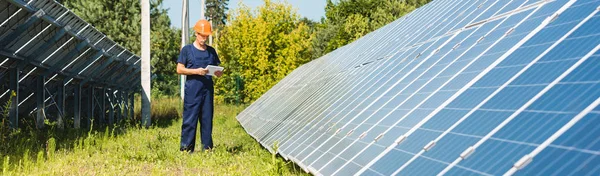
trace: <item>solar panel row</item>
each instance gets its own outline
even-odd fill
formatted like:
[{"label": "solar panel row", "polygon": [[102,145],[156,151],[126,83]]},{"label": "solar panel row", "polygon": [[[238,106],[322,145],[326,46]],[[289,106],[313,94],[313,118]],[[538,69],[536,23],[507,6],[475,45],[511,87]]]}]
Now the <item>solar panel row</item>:
[{"label": "solar panel row", "polygon": [[598,0],[577,1],[573,0],[522,0],[500,1],[474,0],[444,0],[434,1],[391,23],[355,41],[297,69],[252,104],[237,117],[248,133],[272,152],[277,152],[314,174],[321,175],[496,175],[500,174],[541,175],[600,175],[600,128],[593,124],[598,122],[600,95],[600,51],[600,17]]},{"label": "solar panel row", "polygon": [[[59,121],[67,114],[73,114],[74,126],[79,128],[80,124],[90,127],[94,113],[102,115],[94,122],[102,122],[106,120],[112,123],[115,110],[117,119],[133,113],[133,91],[138,88],[140,65],[140,58],[115,42],[54,0],[0,0],[0,57],[0,81],[0,101],[12,103],[10,115],[11,127],[17,128],[19,122],[18,118],[36,114],[38,123],[42,126],[44,119],[48,118]],[[105,111],[109,111],[109,119],[104,119]],[[14,92],[15,96],[11,98],[10,92]]]}]

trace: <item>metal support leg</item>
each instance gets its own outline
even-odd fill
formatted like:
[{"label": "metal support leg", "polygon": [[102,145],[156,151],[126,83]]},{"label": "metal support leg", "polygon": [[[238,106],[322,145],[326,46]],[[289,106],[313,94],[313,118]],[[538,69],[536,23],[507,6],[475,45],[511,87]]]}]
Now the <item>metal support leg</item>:
[{"label": "metal support leg", "polygon": [[114,90],[110,90],[107,94],[108,95],[107,97],[109,101],[109,123],[112,124],[114,123],[114,103],[115,105],[114,99],[112,95],[112,91]]},{"label": "metal support leg", "polygon": [[117,106],[115,107],[117,108],[116,111],[116,117],[118,120],[118,121],[122,120],[121,111],[122,113],[121,108],[121,97],[119,96],[120,92],[120,91],[119,89],[118,93],[114,93],[113,96],[115,97],[115,101]]},{"label": "metal support leg", "polygon": [[123,113],[125,118],[128,119],[130,118],[130,115],[128,113],[129,103],[128,105],[127,91],[123,91],[121,95],[123,99]]},{"label": "metal support leg", "polygon": [[122,115],[124,119],[127,119],[128,118],[128,114],[127,107],[128,109],[127,99],[125,95],[126,95],[126,92],[124,91],[122,91],[120,95],[121,99],[122,109]]},{"label": "metal support leg", "polygon": [[45,77],[43,76],[38,76],[36,80],[36,93],[35,91],[37,108],[36,113],[36,128],[41,130],[44,126],[45,114],[44,109],[45,111],[45,85],[44,87]]},{"label": "metal support leg", "polygon": [[130,110],[130,115],[132,119],[135,119],[134,108],[134,93],[132,92],[130,92],[129,96],[130,102],[129,100],[130,105],[129,112]]},{"label": "metal support leg", "polygon": [[104,86],[101,91],[101,95],[98,97],[101,98],[100,117],[101,120],[100,121],[104,124],[106,124],[105,118],[106,106],[106,89]]},{"label": "metal support leg", "polygon": [[88,102],[87,111],[86,124],[86,128],[91,128],[92,126],[92,121],[94,113],[93,114],[94,108],[94,90],[93,85],[89,85],[88,95],[88,99],[87,104]]},{"label": "metal support leg", "polygon": [[65,115],[65,93],[64,84],[59,84],[58,87],[56,99],[57,107],[57,124],[59,129],[64,129],[64,124],[63,120]]},{"label": "metal support leg", "polygon": [[[81,118],[80,114],[81,106],[81,86],[80,84],[76,84],[74,90],[74,128],[78,129],[81,125]],[[64,80],[67,81],[69,80]]]},{"label": "metal support leg", "polygon": [[9,95],[10,95],[11,102],[9,114],[10,124],[10,128],[14,129],[18,128],[18,116],[19,108],[18,110],[19,98],[19,86],[18,82],[20,78],[20,70],[17,68],[15,68],[10,70],[10,86],[9,86],[11,91]]},{"label": "metal support leg", "polygon": [[127,99],[123,96],[125,92],[123,91],[119,91],[121,92],[117,95],[119,96],[121,100],[120,104],[122,108],[121,107],[122,112],[121,114],[123,118],[123,119],[127,119],[128,116],[127,115],[126,107],[127,109],[126,102]]},{"label": "metal support leg", "polygon": [[123,96],[123,93],[125,93],[121,90],[118,95],[120,100],[120,105],[121,117],[124,121],[126,119],[127,115],[125,109],[126,109],[125,104],[125,100]]}]

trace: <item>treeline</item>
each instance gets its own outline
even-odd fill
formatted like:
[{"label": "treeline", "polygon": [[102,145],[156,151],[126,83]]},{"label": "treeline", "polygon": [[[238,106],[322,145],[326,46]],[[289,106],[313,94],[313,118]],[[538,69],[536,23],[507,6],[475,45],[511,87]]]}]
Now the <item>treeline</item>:
[{"label": "treeline", "polygon": [[[216,79],[216,101],[228,103],[251,103],[297,67],[349,43],[393,21],[431,0],[326,0],[325,15],[320,21],[314,21],[300,16],[290,4],[278,1],[265,0],[263,5],[253,9],[242,4],[236,9],[227,9],[229,0],[207,0],[207,9],[206,18],[212,20],[215,31],[213,45],[217,50],[226,72],[222,78]],[[63,4],[117,42],[137,54],[140,54],[140,9],[139,0],[62,0]],[[174,71],[180,47],[180,29],[170,27],[171,22],[167,14],[167,10],[162,5],[164,0],[151,0],[151,48],[152,56],[151,60],[153,77],[152,86],[153,96],[170,95],[179,95],[178,77]]]}]

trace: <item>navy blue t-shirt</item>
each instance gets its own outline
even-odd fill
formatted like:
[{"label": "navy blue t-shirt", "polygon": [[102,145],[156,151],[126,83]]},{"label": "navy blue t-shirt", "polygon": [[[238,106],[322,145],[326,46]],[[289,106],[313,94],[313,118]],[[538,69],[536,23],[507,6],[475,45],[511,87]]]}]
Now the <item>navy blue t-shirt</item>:
[{"label": "navy blue t-shirt", "polygon": [[[209,65],[215,65],[217,66],[221,63],[215,50],[215,49],[207,45],[206,50],[201,50],[196,48],[192,43],[183,47],[178,58],[177,62],[183,64],[187,68],[205,68]],[[192,75],[188,75],[186,82],[193,81],[200,81],[204,85],[209,86],[206,88],[212,88],[213,86],[212,76]]]}]

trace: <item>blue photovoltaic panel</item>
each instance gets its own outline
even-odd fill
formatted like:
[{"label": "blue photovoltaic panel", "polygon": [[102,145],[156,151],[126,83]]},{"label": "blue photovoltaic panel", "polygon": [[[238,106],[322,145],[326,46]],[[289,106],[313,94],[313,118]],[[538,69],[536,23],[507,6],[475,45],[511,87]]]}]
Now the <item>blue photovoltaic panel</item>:
[{"label": "blue photovoltaic panel", "polygon": [[[363,37],[318,59],[301,66],[277,84],[237,117],[246,130],[265,147],[295,162],[307,171],[317,175],[536,175],[600,175],[600,129],[597,125],[600,112],[600,27],[600,0],[582,1],[569,0],[533,1],[440,0],[434,1]],[[277,151],[271,147],[278,144]]]}]

